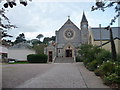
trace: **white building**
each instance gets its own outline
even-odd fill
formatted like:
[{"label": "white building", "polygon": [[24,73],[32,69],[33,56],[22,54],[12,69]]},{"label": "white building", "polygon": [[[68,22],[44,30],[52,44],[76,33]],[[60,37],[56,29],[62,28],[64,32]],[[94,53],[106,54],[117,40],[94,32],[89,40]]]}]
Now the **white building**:
[{"label": "white building", "polygon": [[31,54],[35,54],[35,51],[33,50],[32,49],[27,43],[19,43],[13,46],[8,49],[8,58],[15,59],[17,61],[27,61],[27,55]]}]

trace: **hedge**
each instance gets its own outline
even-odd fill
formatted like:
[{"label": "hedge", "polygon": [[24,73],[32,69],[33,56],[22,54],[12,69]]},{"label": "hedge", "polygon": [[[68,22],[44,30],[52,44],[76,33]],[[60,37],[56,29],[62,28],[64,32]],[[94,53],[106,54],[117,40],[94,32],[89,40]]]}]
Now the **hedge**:
[{"label": "hedge", "polygon": [[47,63],[47,55],[43,54],[29,54],[27,57],[27,61],[30,63]]}]

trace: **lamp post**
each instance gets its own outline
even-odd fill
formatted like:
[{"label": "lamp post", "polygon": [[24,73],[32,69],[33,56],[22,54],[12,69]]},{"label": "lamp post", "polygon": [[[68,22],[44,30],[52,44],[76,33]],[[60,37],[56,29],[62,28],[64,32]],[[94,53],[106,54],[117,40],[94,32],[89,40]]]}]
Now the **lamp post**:
[{"label": "lamp post", "polygon": [[102,49],[102,35],[101,28],[101,24],[99,24],[100,32],[100,45]]}]

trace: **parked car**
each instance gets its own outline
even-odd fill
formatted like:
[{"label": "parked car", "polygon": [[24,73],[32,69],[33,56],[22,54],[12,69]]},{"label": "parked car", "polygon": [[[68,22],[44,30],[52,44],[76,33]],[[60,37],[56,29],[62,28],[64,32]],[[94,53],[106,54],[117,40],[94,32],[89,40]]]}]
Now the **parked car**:
[{"label": "parked car", "polygon": [[8,58],[8,63],[12,63],[16,62],[16,60],[11,58]]}]

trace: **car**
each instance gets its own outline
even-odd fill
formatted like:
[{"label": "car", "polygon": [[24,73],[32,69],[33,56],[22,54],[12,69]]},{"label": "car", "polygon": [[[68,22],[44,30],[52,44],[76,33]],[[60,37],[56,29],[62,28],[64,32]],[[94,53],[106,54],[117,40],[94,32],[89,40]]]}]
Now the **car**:
[{"label": "car", "polygon": [[8,63],[12,63],[16,62],[16,60],[11,58],[8,58]]}]

